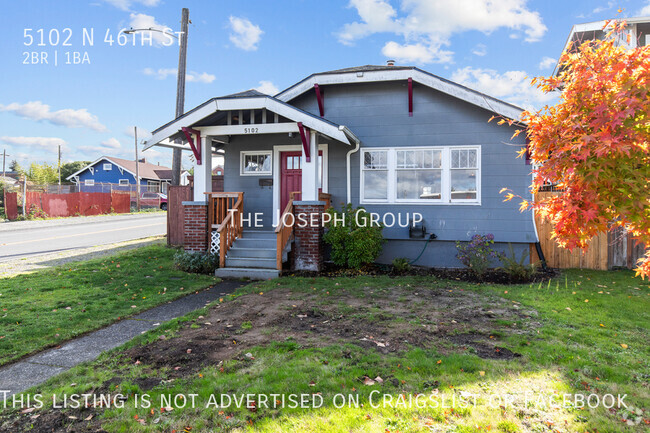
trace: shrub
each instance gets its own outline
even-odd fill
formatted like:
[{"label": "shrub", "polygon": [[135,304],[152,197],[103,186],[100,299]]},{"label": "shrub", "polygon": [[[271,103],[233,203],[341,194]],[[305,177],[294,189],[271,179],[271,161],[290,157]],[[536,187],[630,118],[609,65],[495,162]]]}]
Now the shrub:
[{"label": "shrub", "polygon": [[174,255],[174,266],[178,269],[189,273],[212,274],[219,266],[219,256],[216,254],[197,252],[192,252],[180,251]]},{"label": "shrub", "polygon": [[493,234],[481,235],[477,234],[471,237],[470,242],[464,243],[456,242],[458,253],[456,257],[477,276],[482,276],[489,269],[491,260],[498,258],[498,254],[491,247],[494,243],[494,238]]},{"label": "shrub", "polygon": [[30,220],[35,219],[44,219],[48,217],[48,216],[44,211],[34,204],[31,204],[28,212],[26,218]]},{"label": "shrub", "polygon": [[529,280],[533,277],[537,270],[536,264],[524,264],[529,254],[525,248],[522,252],[521,257],[518,261],[511,243],[508,244],[509,251],[509,255],[504,254],[500,254],[499,258],[503,266],[502,267],[504,271],[514,279],[521,280]]},{"label": "shrub", "polygon": [[407,272],[411,269],[410,260],[406,258],[400,257],[399,258],[395,258],[392,263],[393,269],[394,272],[398,274],[406,273]]},{"label": "shrub", "polygon": [[382,234],[383,227],[378,223],[371,223],[369,214],[363,207],[353,208],[351,204],[346,204],[340,213],[331,207],[327,212],[330,216],[330,220],[326,225],[327,231],[322,239],[332,247],[331,256],[334,263],[347,268],[358,269],[367,264],[374,262],[381,252],[384,240]]}]

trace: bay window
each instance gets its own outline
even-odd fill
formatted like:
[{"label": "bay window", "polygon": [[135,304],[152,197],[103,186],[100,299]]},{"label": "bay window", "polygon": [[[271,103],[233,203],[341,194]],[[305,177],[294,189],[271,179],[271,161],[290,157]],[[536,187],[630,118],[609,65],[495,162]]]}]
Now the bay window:
[{"label": "bay window", "polygon": [[362,149],[361,180],[361,203],[414,203],[429,204],[472,203],[476,204],[480,202],[480,148],[476,146],[471,147],[463,146],[446,147],[429,147]]}]

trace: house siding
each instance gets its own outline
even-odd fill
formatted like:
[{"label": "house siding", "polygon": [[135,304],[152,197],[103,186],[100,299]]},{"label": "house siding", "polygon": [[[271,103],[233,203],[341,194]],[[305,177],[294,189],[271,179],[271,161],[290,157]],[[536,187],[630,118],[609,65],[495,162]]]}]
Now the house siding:
[{"label": "house siding", "polygon": [[[531,212],[519,212],[517,201],[504,203],[500,188],[507,187],[524,197],[528,195],[527,187],[531,182],[531,167],[516,154],[525,143],[523,135],[510,140],[515,128],[487,122],[493,113],[476,106],[414,82],[413,97],[413,117],[408,116],[408,96],[406,82],[384,82],[327,86],[323,88],[325,118],[349,128],[361,141],[361,147],[461,146],[481,146],[481,203],[456,205],[444,204],[364,204],[367,210],[381,214],[393,212],[422,214],[428,232],[436,234],[437,240],[430,242],[417,265],[456,267],[461,265],[457,259],[455,241],[467,241],[475,234],[494,233],[497,249],[505,250],[510,242],[518,255],[537,240]],[[272,187],[259,187],[259,180],[273,176],[239,176],[240,151],[261,150],[272,150],[273,145],[286,144],[300,145],[299,137],[289,138],[285,133],[272,136],[236,136],[226,146],[224,187],[226,191],[245,191],[245,212],[262,212],[264,225],[270,225],[274,216]],[[335,208],[347,201],[346,167],[346,153],[354,147],[322,138],[318,143],[328,143],[329,164],[328,190]],[[422,249],[425,241],[409,239],[407,227],[386,227],[383,234],[387,241],[378,262],[389,263],[395,257],[415,258]],[[359,205],[360,194],[360,151],[351,155],[351,197],[353,205]],[[297,107],[318,116],[319,112],[314,92],[308,92],[289,102]]]},{"label": "house siding", "polygon": [[[325,118],[348,127],[361,141],[361,147],[440,146],[481,145],[481,205],[363,204],[367,210],[381,214],[388,212],[418,212],[422,214],[427,231],[437,234],[438,239],[430,244],[418,263],[434,266],[461,266],[455,256],[455,240],[467,241],[475,234],[494,233],[498,249],[507,248],[507,243],[512,243],[518,253],[537,240],[531,212],[519,212],[517,200],[504,203],[500,188],[507,187],[524,197],[529,195],[527,187],[531,182],[531,166],[516,155],[525,142],[523,134],[511,140],[515,127],[502,126],[487,122],[493,113],[425,86],[414,83],[413,94],[413,116],[409,118],[407,84],[398,82],[385,82],[326,86],[323,91]],[[379,262],[388,262],[397,257],[411,257],[418,254],[423,244],[422,240],[408,240],[408,228],[384,228],[384,236],[388,240]],[[342,155],[330,151],[330,192],[333,196],[332,203],[337,204],[346,200],[345,150],[333,145]],[[353,205],[359,205],[360,193],[360,151],[351,156],[351,196]],[[318,105],[313,92],[308,92],[290,103],[310,113],[318,114]],[[332,169],[335,164],[341,164],[334,175]]]}]

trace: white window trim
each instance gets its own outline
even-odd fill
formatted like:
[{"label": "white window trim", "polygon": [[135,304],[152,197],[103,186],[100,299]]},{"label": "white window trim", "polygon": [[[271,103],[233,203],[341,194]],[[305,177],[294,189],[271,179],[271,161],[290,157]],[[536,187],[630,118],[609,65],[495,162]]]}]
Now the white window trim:
[{"label": "white window trim", "polygon": [[[417,205],[481,205],[481,175],[482,169],[481,146],[471,145],[466,146],[420,146],[398,147],[363,147],[360,153],[359,164],[360,192],[359,190],[360,204],[373,205],[371,204]],[[441,200],[423,199],[410,200],[396,198],[396,154],[397,150],[442,150],[442,173],[441,180],[442,196]],[[477,177],[476,181],[477,189],[477,199],[451,199],[451,150],[461,150],[464,149],[477,150]],[[387,151],[388,176],[387,195],[388,199],[364,199],[364,151]]]},{"label": "white window trim", "polygon": [[[127,186],[131,184],[130,183],[128,179],[119,179],[119,185],[123,186]],[[124,181],[125,183],[122,182]]]},{"label": "white window trim", "polygon": [[112,168],[113,164],[109,163],[103,163],[102,168],[105,171],[112,171]]},{"label": "white window trim", "polygon": [[[267,176],[272,175],[273,165],[273,151],[269,150],[262,150],[258,151],[240,151],[240,176]],[[267,171],[249,172],[244,172],[244,160],[246,155],[267,155],[271,158],[270,165],[271,169]]]},{"label": "white window trim", "polygon": [[95,182],[94,179],[85,179],[84,182],[84,186],[95,186]]}]

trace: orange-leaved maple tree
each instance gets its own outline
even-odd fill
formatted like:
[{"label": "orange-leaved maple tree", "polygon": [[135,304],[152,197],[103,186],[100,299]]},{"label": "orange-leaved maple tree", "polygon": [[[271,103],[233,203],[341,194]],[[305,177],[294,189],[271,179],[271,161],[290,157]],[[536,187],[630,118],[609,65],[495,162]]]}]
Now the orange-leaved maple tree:
[{"label": "orange-leaved maple tree", "polygon": [[[610,29],[605,40],[585,41],[567,49],[560,59],[560,72],[556,76],[534,79],[532,83],[545,92],[561,90],[560,102],[553,106],[547,106],[536,112],[525,111],[522,116],[529,144],[527,149],[522,149],[521,156],[527,152],[534,165],[534,178],[531,188],[534,195],[545,183],[556,184],[561,193],[531,202],[523,199],[521,209],[532,209],[553,224],[553,235],[560,246],[567,248],[585,248],[592,237],[615,226],[622,226],[647,248],[645,255],[637,264],[637,275],[650,277],[650,45],[630,49],[618,44],[625,33],[625,22],[614,21],[607,24]],[[506,201],[516,196],[508,191]]]}]

